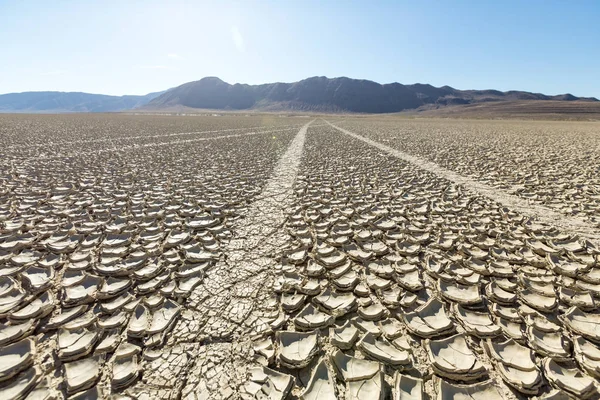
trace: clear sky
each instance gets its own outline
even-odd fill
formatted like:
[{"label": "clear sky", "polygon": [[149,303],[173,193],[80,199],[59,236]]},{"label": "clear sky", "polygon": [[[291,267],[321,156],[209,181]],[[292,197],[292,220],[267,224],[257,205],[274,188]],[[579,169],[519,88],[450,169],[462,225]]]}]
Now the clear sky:
[{"label": "clear sky", "polygon": [[378,1],[307,0],[255,1],[176,1],[128,0],[34,1],[0,0],[0,93],[40,90],[80,91],[109,94],[143,94],[172,87],[207,76],[217,76],[230,83],[290,82],[317,75],[363,78],[383,83],[429,83],[437,86],[448,85],[461,89],[516,89],[553,94],[569,92],[575,95],[600,97],[600,0],[570,0]]}]

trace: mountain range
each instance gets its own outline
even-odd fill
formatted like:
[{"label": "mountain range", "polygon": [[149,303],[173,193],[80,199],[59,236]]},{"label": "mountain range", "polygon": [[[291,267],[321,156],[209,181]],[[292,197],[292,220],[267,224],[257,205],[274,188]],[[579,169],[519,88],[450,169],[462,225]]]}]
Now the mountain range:
[{"label": "mountain range", "polygon": [[135,109],[144,105],[154,98],[165,92],[150,93],[142,96],[131,95],[119,96],[115,96],[77,92],[66,92],[44,91],[42,92],[34,92],[12,93],[0,95],[0,112],[37,113],[56,113],[79,112],[111,112]]},{"label": "mountain range", "polygon": [[209,77],[196,81],[187,83],[172,89],[153,99],[144,108],[149,110],[181,107],[205,109],[237,110],[287,111],[292,110],[326,112],[390,113],[421,108],[430,105],[442,106],[466,104],[494,101],[507,101],[522,100],[599,101],[594,98],[581,98],[568,94],[554,96],[520,91],[503,92],[495,90],[459,90],[448,86],[436,87],[426,84],[403,85],[399,83],[381,84],[367,80],[360,80],[343,77],[338,78],[314,77],[291,83],[277,83],[257,85],[236,84],[231,85],[215,77]]},{"label": "mountain range", "polygon": [[111,96],[82,93],[48,92],[29,92],[0,95],[0,112],[107,112],[133,110],[149,111],[193,109],[230,110],[344,112],[369,113],[386,113],[461,105],[508,101],[575,101],[598,102],[596,98],[577,97],[569,94],[551,96],[523,91],[473,90],[460,90],[448,86],[436,87],[426,84],[403,85],[399,83],[381,84],[372,81],[347,78],[313,77],[292,83],[274,83],[257,85],[229,84],[216,77],[207,77],[198,81],[190,82],[162,92],[152,93],[142,96]]}]

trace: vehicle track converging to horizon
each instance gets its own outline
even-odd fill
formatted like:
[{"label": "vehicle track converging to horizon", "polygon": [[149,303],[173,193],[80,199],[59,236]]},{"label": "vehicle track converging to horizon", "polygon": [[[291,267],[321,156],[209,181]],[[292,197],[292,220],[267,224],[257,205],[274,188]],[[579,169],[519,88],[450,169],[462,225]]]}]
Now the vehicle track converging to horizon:
[{"label": "vehicle track converging to horizon", "polygon": [[[522,399],[598,398],[599,394],[600,295],[599,234],[593,218],[593,196],[587,214],[567,213],[547,199],[562,198],[559,192],[531,199],[496,182],[507,173],[499,172],[488,178],[469,172],[480,168],[478,157],[455,161],[446,154],[426,154],[428,132],[412,129],[422,123],[389,117],[302,118],[229,115],[225,117],[156,118],[162,133],[139,136],[127,134],[150,122],[144,116],[54,117],[47,125],[65,127],[65,132],[90,132],[88,141],[73,140],[72,133],[56,134],[66,147],[43,154],[43,146],[3,149],[8,157],[0,163],[0,398],[34,398],[271,399],[392,399],[449,398]],[[42,117],[9,116],[10,124],[46,130]],[[171,141],[171,136],[184,136],[181,125],[201,133],[244,132]],[[98,120],[123,130],[113,138],[99,139]],[[488,129],[497,125],[462,121],[460,126]],[[567,146],[557,165],[572,165]],[[455,126],[458,122],[424,122],[424,126]],[[578,195],[591,197],[595,190],[592,183]],[[25,143],[35,143],[36,133],[28,133]],[[453,134],[428,131],[445,139]]]},{"label": "vehicle track converging to horizon", "polygon": [[514,195],[509,194],[504,191],[442,167],[434,163],[398,150],[347,130],[325,121],[331,126],[348,135],[380,149],[408,162],[412,163],[423,169],[433,173],[455,183],[463,186],[476,193],[487,197],[513,210],[535,219],[544,224],[554,226],[567,233],[581,236],[593,242],[596,246],[600,246],[600,232],[598,228],[585,219],[574,216],[568,216],[549,207],[532,202]]}]

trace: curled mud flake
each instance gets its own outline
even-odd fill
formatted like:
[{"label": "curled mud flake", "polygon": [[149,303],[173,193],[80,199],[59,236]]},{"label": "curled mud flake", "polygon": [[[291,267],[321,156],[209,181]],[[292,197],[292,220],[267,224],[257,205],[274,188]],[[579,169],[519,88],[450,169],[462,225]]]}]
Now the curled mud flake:
[{"label": "curled mud flake", "polygon": [[430,340],[425,341],[425,347],[427,351],[434,370],[438,375],[454,380],[468,382],[478,380],[487,376],[487,371],[483,364],[477,359],[475,355],[469,348],[463,334],[457,334],[446,339]]},{"label": "curled mud flake", "polygon": [[439,398],[445,399],[464,398],[468,398],[476,400],[502,400],[503,398],[498,389],[491,380],[470,384],[457,384],[448,382],[438,378],[437,381],[437,391]]},{"label": "curled mud flake", "polygon": [[35,353],[36,355],[36,344],[34,340],[29,337],[11,345],[0,348],[0,381],[5,381],[10,379],[33,364]]},{"label": "curled mud flake", "polygon": [[332,372],[330,372],[323,358],[312,370],[309,382],[304,392],[300,394],[300,399],[307,400],[318,400],[316,399],[332,400],[337,399],[337,392]]}]

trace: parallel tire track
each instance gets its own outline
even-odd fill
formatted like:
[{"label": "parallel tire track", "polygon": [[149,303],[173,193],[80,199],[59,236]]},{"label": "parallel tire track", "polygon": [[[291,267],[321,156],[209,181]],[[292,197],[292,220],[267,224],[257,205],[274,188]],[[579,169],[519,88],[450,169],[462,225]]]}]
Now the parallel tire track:
[{"label": "parallel tire track", "polygon": [[212,140],[233,138],[245,136],[250,136],[268,133],[287,132],[294,128],[283,129],[233,134],[220,136],[206,137],[194,139],[180,140],[158,143],[148,143],[144,144],[118,147],[97,150],[85,152],[81,152],[59,155],[53,155],[38,157],[31,157],[23,160],[23,161],[46,159],[53,159],[75,157],[83,155],[89,155],[100,154],[110,152],[118,152],[165,146],[186,144]]},{"label": "parallel tire track", "polygon": [[546,207],[507,193],[473,179],[444,168],[435,163],[428,161],[393,148],[337,126],[325,120],[330,126],[347,135],[364,142],[398,158],[415,165],[438,176],[460,185],[477,194],[484,196],[526,216],[535,218],[541,223],[556,227],[566,233],[580,236],[600,247],[600,234],[596,228],[585,220],[575,216],[568,216]]},{"label": "parallel tire track", "polygon": [[[185,374],[187,378],[182,387],[182,395],[193,393],[200,394],[201,398],[219,399],[232,398],[247,378],[247,369],[253,365],[250,354],[252,350],[251,333],[255,330],[258,319],[262,314],[260,310],[270,292],[269,278],[274,274],[277,256],[284,248],[289,238],[283,227],[294,200],[294,186],[304,148],[307,131],[312,121],[302,127],[276,165],[271,176],[257,199],[249,207],[245,216],[234,225],[235,237],[222,249],[226,259],[219,262],[207,274],[203,288],[198,287],[190,298],[193,307],[174,329],[173,335],[175,347],[189,343],[190,334],[195,335],[194,343],[197,348],[191,364],[186,367]],[[189,332],[188,325],[198,320],[205,320],[206,316],[210,316],[197,332]],[[132,393],[141,394],[150,388],[139,385]],[[207,367],[212,371],[210,375],[205,374]],[[205,293],[207,288],[212,293]]]}]

